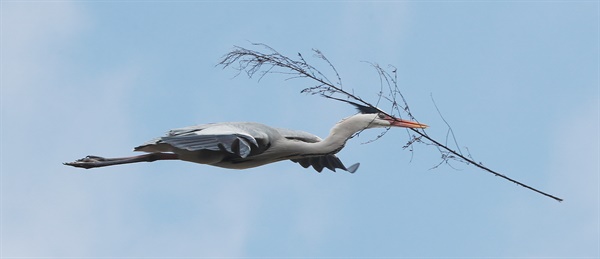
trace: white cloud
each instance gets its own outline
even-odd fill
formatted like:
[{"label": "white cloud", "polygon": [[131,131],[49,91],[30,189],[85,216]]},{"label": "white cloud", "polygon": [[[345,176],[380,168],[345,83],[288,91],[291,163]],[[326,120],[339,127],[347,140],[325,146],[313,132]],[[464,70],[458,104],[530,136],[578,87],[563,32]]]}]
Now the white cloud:
[{"label": "white cloud", "polygon": [[554,131],[551,148],[551,163],[539,169],[545,171],[547,181],[546,185],[540,184],[536,187],[562,198],[564,202],[558,203],[537,194],[528,195],[524,194],[515,196],[515,200],[502,209],[511,231],[510,239],[507,245],[510,256],[597,257],[599,234],[598,215],[599,203],[599,167],[598,163],[599,151],[599,142],[598,99],[571,108],[570,115],[557,122]]},{"label": "white cloud", "polygon": [[[126,102],[120,96],[128,92],[122,90],[135,79],[135,72],[128,68],[119,68],[95,79],[78,81],[73,74],[77,64],[72,63],[62,55],[62,51],[69,48],[86,25],[85,11],[73,2],[9,2],[2,4],[2,181],[2,240],[3,256],[57,256],[84,255],[93,249],[98,240],[97,232],[102,224],[98,224],[98,204],[111,203],[108,207],[115,210],[123,209],[123,202],[120,197],[127,182],[122,180],[109,184],[115,189],[99,191],[109,195],[98,196],[95,187],[108,179],[103,179],[76,174],[60,164],[75,149],[80,148],[85,139],[96,139],[99,145],[110,145],[108,140],[119,142],[127,133],[116,134],[96,126],[112,117],[115,127],[124,128],[126,119],[118,114]],[[86,110],[89,100],[99,100],[97,110]],[[101,220],[119,224],[119,218],[109,217]],[[78,96],[76,89],[88,92]]]},{"label": "white cloud", "polygon": [[53,73],[60,68],[59,53],[54,52],[55,48],[66,43],[85,27],[86,21],[79,8],[72,3],[64,2],[45,3],[41,2],[5,2],[2,6],[2,59],[3,79],[2,90],[4,94],[10,94],[21,93],[25,95],[22,91],[32,90],[29,87],[36,87],[41,78],[51,77]]},{"label": "white cloud", "polygon": [[561,205],[566,207],[563,216],[567,215],[571,218],[577,218],[577,222],[562,222],[570,227],[562,230],[564,236],[574,237],[569,239],[565,247],[558,246],[565,255],[573,255],[576,251],[583,256],[598,256],[598,243],[600,239],[599,213],[600,199],[600,188],[599,184],[600,170],[599,164],[600,152],[600,134],[599,99],[581,103],[581,105],[571,110],[571,115],[558,123],[560,126],[556,128],[553,163],[550,167],[552,175],[549,188],[556,190],[564,196],[565,202]]}]

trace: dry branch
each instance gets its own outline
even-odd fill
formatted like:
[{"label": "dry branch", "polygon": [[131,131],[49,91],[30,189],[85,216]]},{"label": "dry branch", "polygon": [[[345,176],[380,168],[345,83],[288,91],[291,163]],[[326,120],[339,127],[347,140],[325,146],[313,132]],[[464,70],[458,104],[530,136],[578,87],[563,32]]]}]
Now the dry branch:
[{"label": "dry branch", "polygon": [[[236,46],[233,50],[225,55],[218,65],[225,67],[232,67],[238,71],[238,75],[244,71],[250,79],[258,74],[259,80],[268,74],[274,73],[288,75],[287,80],[303,78],[315,81],[313,86],[305,88],[301,92],[346,102],[356,102],[369,108],[392,117],[400,117],[403,113],[412,120],[419,122],[413,115],[406,100],[399,89],[396,71],[396,67],[391,67],[391,72],[373,63],[368,62],[378,73],[380,80],[380,89],[377,102],[373,105],[353,93],[349,92],[343,88],[341,77],[331,62],[319,50],[313,49],[314,56],[323,61],[329,66],[337,78],[335,83],[331,81],[320,71],[312,65],[308,63],[302,55],[298,52],[298,59],[295,60],[281,54],[265,44],[253,43],[253,45],[265,49],[267,53],[248,49]],[[415,134],[409,134],[410,140],[403,148],[409,148],[416,143],[421,143],[434,146],[439,150],[442,160],[435,168],[451,160],[463,162],[469,165],[473,165],[485,171],[538,193],[558,201],[562,201],[562,199],[510,178],[474,161],[470,155],[465,156],[460,149],[450,125],[444,118],[432,98],[434,105],[440,116],[448,127],[445,144],[440,143],[428,135],[424,129],[408,129]],[[377,107],[382,101],[389,102],[391,106],[391,112],[385,112]],[[450,148],[447,143],[450,136],[459,151]],[[382,137],[388,131],[386,130],[375,139]]]}]

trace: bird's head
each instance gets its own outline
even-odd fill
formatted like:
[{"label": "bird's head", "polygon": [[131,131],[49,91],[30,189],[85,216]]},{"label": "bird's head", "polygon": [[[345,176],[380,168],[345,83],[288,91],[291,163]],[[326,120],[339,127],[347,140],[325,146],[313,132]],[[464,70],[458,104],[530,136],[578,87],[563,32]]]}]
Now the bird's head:
[{"label": "bird's head", "polygon": [[322,95],[325,97],[331,99],[348,103],[354,106],[360,113],[350,117],[349,117],[341,121],[340,123],[347,121],[343,124],[353,124],[363,128],[362,129],[372,128],[391,127],[418,128],[427,128],[428,125],[416,122],[393,117],[388,115],[377,107],[371,106],[362,105],[348,100],[340,99],[332,96]]},{"label": "bird's head", "polygon": [[380,112],[375,113],[362,113],[354,115],[346,119],[350,122],[364,129],[371,128],[383,128],[392,127],[415,128],[426,128],[429,127],[425,124],[416,122],[393,117],[392,117]]}]

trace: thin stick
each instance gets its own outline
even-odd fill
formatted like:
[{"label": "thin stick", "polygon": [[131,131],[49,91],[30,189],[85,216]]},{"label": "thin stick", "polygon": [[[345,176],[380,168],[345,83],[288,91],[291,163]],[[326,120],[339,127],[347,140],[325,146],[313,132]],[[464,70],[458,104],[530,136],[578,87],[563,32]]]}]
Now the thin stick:
[{"label": "thin stick", "polygon": [[496,172],[468,158],[457,152],[438,142],[427,135],[415,129],[410,128],[412,131],[418,134],[422,137],[432,142],[436,145],[455,155],[464,160],[474,165],[479,168],[484,170],[494,175],[502,178],[533,191],[561,202],[564,200],[557,197],[522,183],[506,176],[502,174]]},{"label": "thin stick", "polygon": [[[342,95],[349,99],[351,99],[391,117],[395,117],[342,88],[341,78],[330,61],[318,50],[312,50],[316,53],[316,57],[324,61],[332,68],[337,77],[339,86],[334,85],[326,76],[317,69],[311,65],[299,54],[300,60],[293,60],[279,53],[272,48],[264,44],[253,43],[253,45],[262,46],[273,53],[267,54],[238,47],[224,56],[222,61],[217,65],[221,65],[225,68],[236,64],[238,72],[245,71],[250,78],[258,71],[260,75],[259,79],[270,73],[276,73],[290,75],[288,79],[303,78],[308,78],[318,82],[315,86],[306,88],[301,91],[305,93],[315,94],[333,99],[332,95],[337,94]],[[561,202],[563,199],[557,197],[510,178],[478,163],[428,136],[423,130],[410,128],[420,136],[430,141],[434,145],[479,168],[485,171],[533,191]],[[404,109],[412,119],[414,119],[402,94],[397,87],[397,82],[396,78],[390,78],[395,87],[391,97],[393,105],[397,108],[397,104],[395,101],[395,94],[400,94],[405,105]],[[377,70],[379,74],[391,88],[391,84],[388,80],[389,74],[377,65],[373,65]],[[292,70],[285,72],[275,70],[277,67]],[[260,70],[263,65],[269,65],[268,70]],[[418,141],[411,140],[407,146],[409,146]],[[444,159],[448,159],[447,155]]]}]

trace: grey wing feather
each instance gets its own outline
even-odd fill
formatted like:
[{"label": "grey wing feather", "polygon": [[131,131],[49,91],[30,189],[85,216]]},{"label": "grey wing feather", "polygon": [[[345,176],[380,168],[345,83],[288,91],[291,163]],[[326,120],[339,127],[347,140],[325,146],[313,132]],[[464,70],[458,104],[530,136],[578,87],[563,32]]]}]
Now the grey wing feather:
[{"label": "grey wing feather", "polygon": [[330,154],[329,155],[309,157],[302,158],[296,159],[291,159],[291,161],[298,163],[305,168],[312,166],[317,172],[321,172],[324,168],[328,168],[330,170],[335,172],[337,168],[353,173],[357,170],[360,164],[356,163],[349,167],[345,167],[339,158],[336,155]]},{"label": "grey wing feather", "polygon": [[268,136],[257,130],[252,130],[253,127],[257,127],[258,124],[242,123],[213,123],[170,130],[166,136],[151,141],[134,149],[140,151],[148,151],[155,152],[157,148],[162,147],[166,144],[176,148],[191,151],[207,150],[218,151],[222,151],[237,155],[240,157],[245,158],[251,154],[252,146],[260,148],[257,138],[267,140]]},{"label": "grey wing feather", "polygon": [[245,136],[231,135],[181,135],[179,136],[170,136],[162,137],[160,141],[168,144],[174,147],[190,151],[206,150],[221,151],[226,151],[230,153],[235,154],[243,158],[247,157],[251,151],[251,147],[250,145],[252,142],[257,143],[253,138],[250,142]]},{"label": "grey wing feather", "polygon": [[314,143],[322,141],[322,139],[315,135],[307,132],[282,128],[277,128],[276,130],[284,137],[288,139],[300,140],[301,141],[309,143]]},{"label": "grey wing feather", "polygon": [[[353,173],[358,169],[359,163],[353,165],[347,168],[344,165],[338,157],[334,154],[328,154],[328,155],[308,157],[295,159],[291,159],[291,161],[298,163],[305,168],[312,166],[317,172],[321,172],[325,168],[335,172],[337,168]],[[286,129],[282,129],[278,128],[277,130],[281,133],[281,135],[288,139],[292,139],[302,141],[309,143],[315,143],[323,140],[315,135],[306,132],[295,130]]]}]

